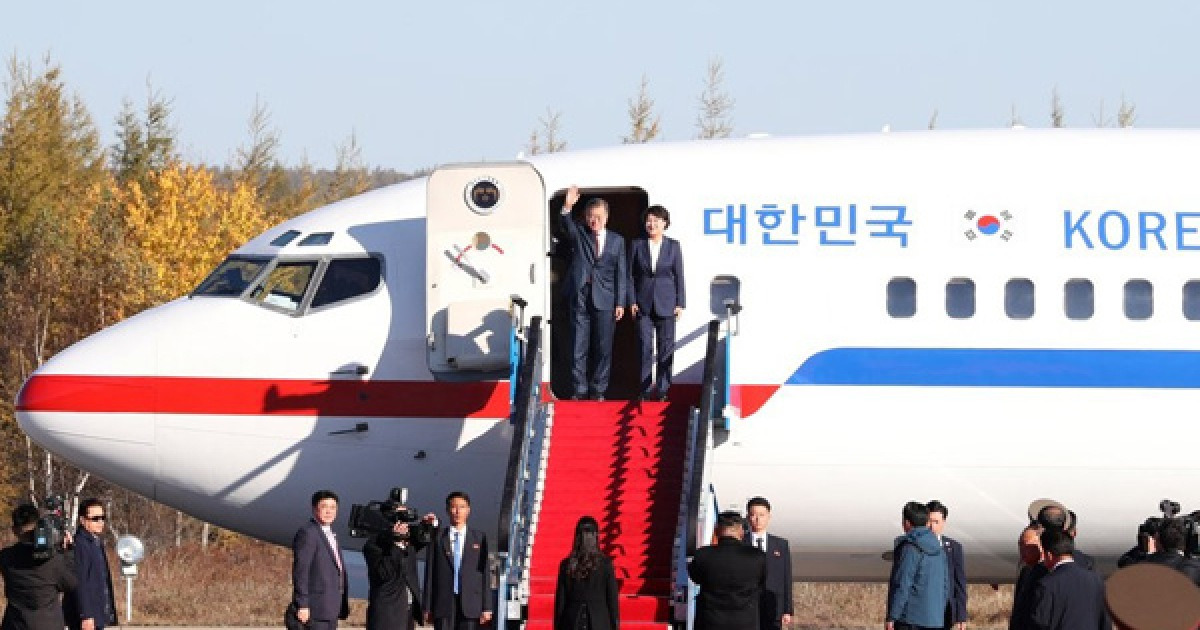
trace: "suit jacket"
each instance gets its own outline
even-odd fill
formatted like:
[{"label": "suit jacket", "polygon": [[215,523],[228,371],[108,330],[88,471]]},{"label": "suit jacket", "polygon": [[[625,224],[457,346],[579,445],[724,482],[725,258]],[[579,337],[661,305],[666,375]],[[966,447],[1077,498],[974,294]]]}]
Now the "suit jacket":
[{"label": "suit jacket", "polygon": [[967,621],[967,585],[965,569],[965,558],[962,546],[957,540],[944,536],[942,538],[943,547],[947,555],[948,567],[950,578],[950,598],[947,605],[947,624]]},{"label": "suit jacket", "polygon": [[1106,613],[1104,597],[1104,584],[1102,578],[1094,572],[1071,561],[1058,566],[1042,578],[1035,588],[1032,619],[1035,627],[1044,630],[1111,630],[1111,624]]},{"label": "suit jacket", "polygon": [[[486,536],[482,531],[468,527],[464,537],[460,570],[460,597],[463,614],[468,618],[477,619],[485,612],[493,611],[488,569],[489,548]],[[442,526],[438,531],[429,547],[426,568],[425,588],[423,604],[426,611],[436,618],[448,619],[455,613],[453,550],[449,526]]]},{"label": "suit jacket", "polygon": [[395,545],[390,530],[366,543],[362,549],[367,567],[369,588],[366,626],[370,630],[391,630],[410,627],[410,621],[420,622],[423,616],[421,588],[417,573],[416,554],[420,551],[420,546],[410,545],[403,549]]},{"label": "suit jacket", "polygon": [[572,248],[569,268],[563,287],[564,293],[571,297],[586,286],[590,286],[590,305],[597,310],[611,310],[618,306],[627,306],[630,300],[629,275],[625,242],[620,234],[607,229],[602,253],[597,254],[592,233],[569,214],[560,215],[560,226]]},{"label": "suit jacket", "polygon": [[632,276],[633,296],[631,301],[638,305],[640,310],[659,318],[673,316],[675,307],[686,307],[686,302],[682,251],[678,241],[664,236],[660,248],[657,264],[653,266],[649,240],[645,237],[634,240],[631,251],[630,268]]},{"label": "suit jacket", "polygon": [[586,605],[590,630],[619,630],[619,619],[618,588],[611,560],[607,557],[602,557],[599,565],[584,579],[575,579],[568,576],[569,558],[564,558],[560,563],[556,586],[555,601],[554,630],[574,630],[582,608]]},{"label": "suit jacket", "polygon": [[342,556],[340,548],[334,550],[320,525],[313,519],[297,530],[292,544],[293,552],[293,601],[298,609],[307,607],[310,611],[310,618],[315,620],[330,621],[347,618],[349,614],[347,592],[347,576],[338,568]]},{"label": "suit jacket", "polygon": [[111,576],[103,546],[103,541],[87,531],[82,527],[78,527],[74,537],[74,567],[78,584],[73,597],[65,597],[63,603],[63,612],[67,626],[74,629],[80,628],[83,619],[94,619],[97,630],[110,625],[117,625],[116,610]]},{"label": "suit jacket", "polygon": [[766,579],[766,554],[753,547],[746,546],[734,537],[720,537],[716,544],[697,549],[688,567],[689,577],[701,588],[696,603],[696,630],[737,630],[758,628],[759,622],[759,601]]},{"label": "suit jacket", "polygon": [[[781,619],[784,614],[794,615],[792,567],[788,540],[768,533],[766,543],[766,578],[759,605],[760,613],[760,629],[781,628]],[[753,534],[747,534],[744,538],[744,544],[754,547]]]},{"label": "suit jacket", "polygon": [[57,553],[46,561],[34,560],[32,544],[18,543],[0,550],[0,571],[3,575],[5,596],[7,603],[0,629],[5,630],[39,630],[50,629],[61,630],[64,625],[63,607],[59,598],[59,593],[65,593],[69,599],[76,587],[77,579],[66,555]]}]

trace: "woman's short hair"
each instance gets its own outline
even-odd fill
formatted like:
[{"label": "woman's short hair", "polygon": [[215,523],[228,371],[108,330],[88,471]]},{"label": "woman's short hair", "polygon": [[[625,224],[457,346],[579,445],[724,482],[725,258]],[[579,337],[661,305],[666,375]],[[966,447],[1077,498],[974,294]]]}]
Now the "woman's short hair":
[{"label": "woman's short hair", "polygon": [[664,229],[669,227],[670,223],[670,215],[668,210],[664,207],[660,205],[653,205],[646,210],[643,216],[643,221],[645,221],[648,216],[655,216],[663,220],[665,224]]}]

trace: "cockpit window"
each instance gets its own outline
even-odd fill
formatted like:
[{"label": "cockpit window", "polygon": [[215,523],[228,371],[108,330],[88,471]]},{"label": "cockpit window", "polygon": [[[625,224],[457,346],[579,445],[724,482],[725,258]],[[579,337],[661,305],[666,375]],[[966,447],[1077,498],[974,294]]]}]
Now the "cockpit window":
[{"label": "cockpit window", "polygon": [[312,307],[317,308],[370,293],[378,287],[381,279],[381,266],[378,258],[368,258],[336,259],[329,262],[312,302]]},{"label": "cockpit window", "polygon": [[270,243],[271,246],[282,247],[290,243],[302,233],[297,230],[288,230],[274,239]]},{"label": "cockpit window", "polygon": [[240,296],[262,270],[270,259],[264,258],[230,257],[223,262],[196,288],[192,295],[217,296]]},{"label": "cockpit window", "polygon": [[254,288],[251,297],[257,303],[274,307],[289,313],[297,313],[317,266],[317,261],[285,261],[277,264],[260,284]]},{"label": "cockpit window", "polygon": [[316,232],[308,235],[299,242],[299,246],[318,246],[327,245],[332,239],[333,234],[330,232]]}]

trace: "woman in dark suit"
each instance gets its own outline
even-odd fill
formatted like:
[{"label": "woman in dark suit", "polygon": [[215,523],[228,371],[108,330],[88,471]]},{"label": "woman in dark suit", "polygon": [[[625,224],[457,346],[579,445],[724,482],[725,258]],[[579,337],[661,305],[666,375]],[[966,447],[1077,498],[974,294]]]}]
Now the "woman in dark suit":
[{"label": "woman in dark suit", "polygon": [[572,550],[560,563],[555,598],[554,630],[617,630],[619,626],[618,591],[612,561],[599,549],[597,520],[590,516],[582,516],[577,523]]},{"label": "woman in dark suit", "polygon": [[[675,325],[685,306],[685,287],[682,254],[679,242],[663,235],[670,223],[669,213],[663,206],[655,205],[647,209],[644,216],[646,237],[633,241],[630,266],[633,290],[631,312],[637,323],[641,354],[641,381],[639,397],[666,400],[671,381],[675,346]],[[652,374],[656,367],[657,378],[652,381]]]}]

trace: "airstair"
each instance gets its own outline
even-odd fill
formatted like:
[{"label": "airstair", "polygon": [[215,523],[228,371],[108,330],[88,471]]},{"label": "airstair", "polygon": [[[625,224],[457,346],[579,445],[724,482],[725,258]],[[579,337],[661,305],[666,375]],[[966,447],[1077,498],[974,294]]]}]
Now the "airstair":
[{"label": "airstair", "polygon": [[504,628],[552,629],[555,585],[559,563],[570,551],[577,518],[589,514],[600,522],[601,549],[613,559],[620,593],[621,628],[690,628],[695,589],[686,576],[686,561],[712,530],[716,504],[710,477],[714,433],[725,430],[730,329],[717,319],[709,323],[702,383],[697,387],[677,387],[681,394],[669,403],[621,401],[553,401],[545,389],[542,319],[534,317],[525,329],[516,328],[515,369],[513,373],[513,439],[499,525],[498,621]]}]

